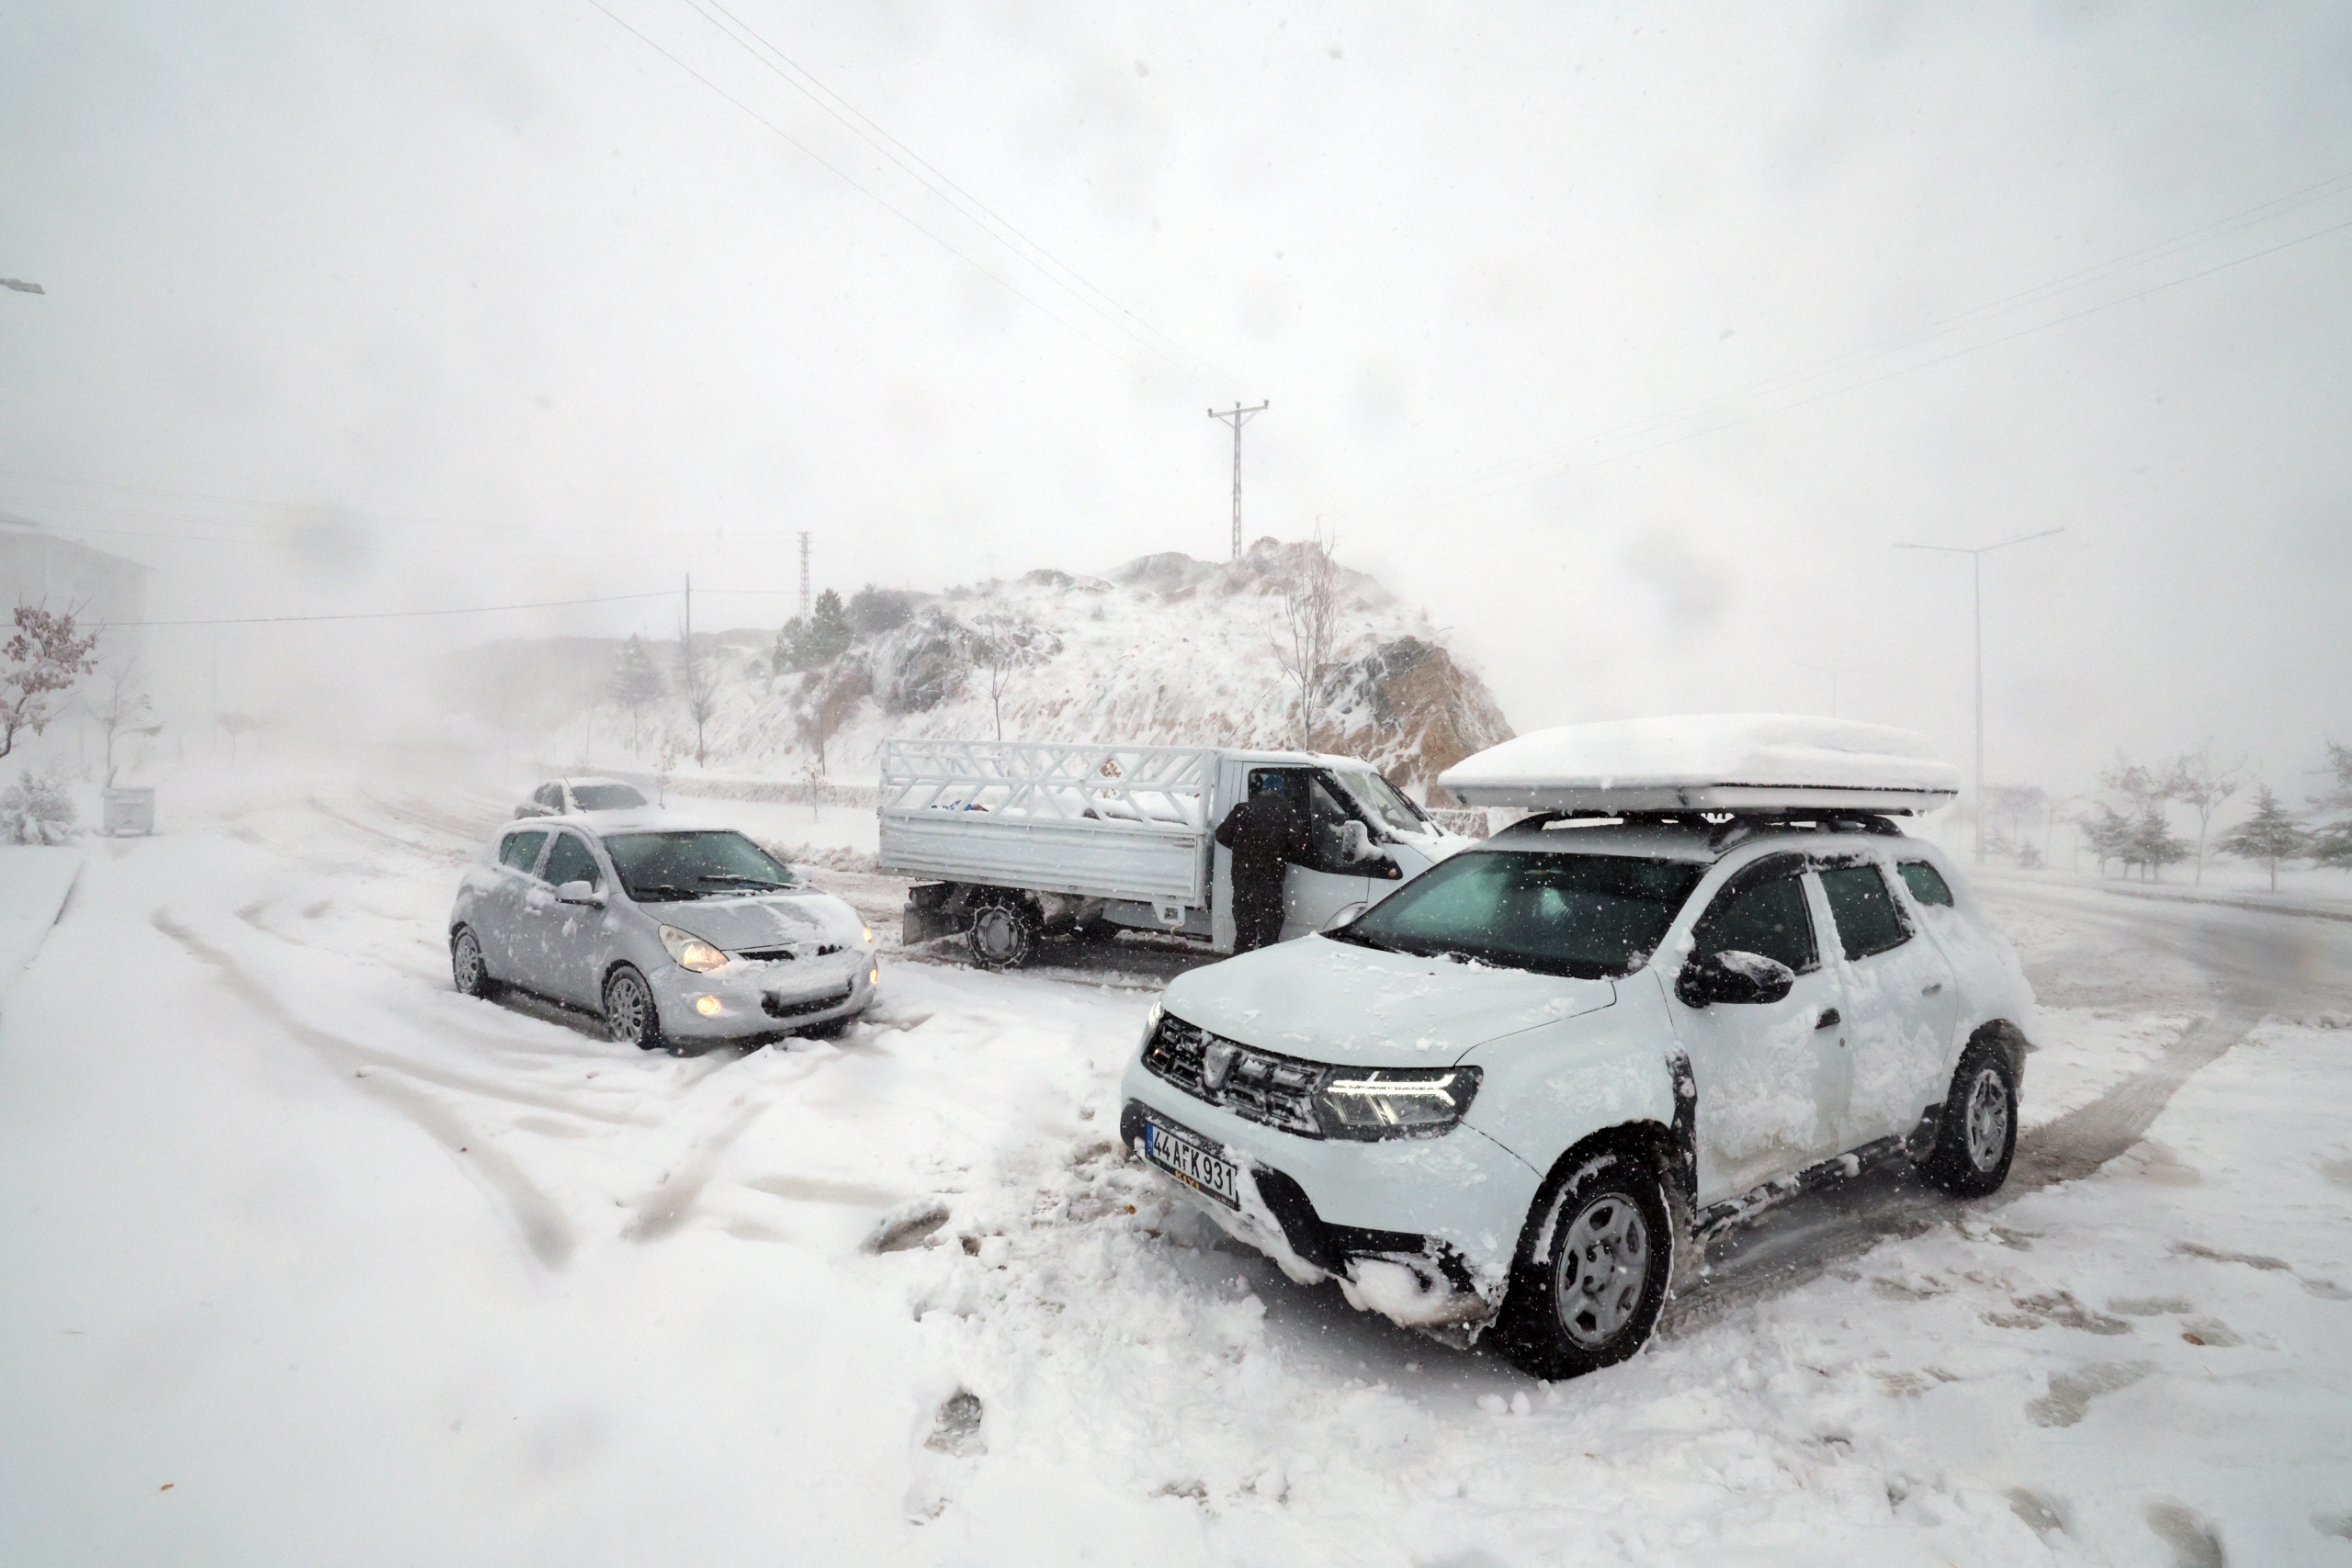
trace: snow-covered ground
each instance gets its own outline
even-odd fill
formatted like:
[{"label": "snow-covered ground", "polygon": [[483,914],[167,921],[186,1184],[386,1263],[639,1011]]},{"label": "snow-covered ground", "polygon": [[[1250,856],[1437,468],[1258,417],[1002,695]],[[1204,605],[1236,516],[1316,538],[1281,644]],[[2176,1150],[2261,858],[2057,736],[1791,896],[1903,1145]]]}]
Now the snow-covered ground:
[{"label": "snow-covered ground", "polygon": [[[0,1020],[0,1559],[10,1562],[465,1563],[1200,1562],[1495,1565],[1539,1562],[2352,1563],[2352,1083],[2336,1020],[2352,1005],[2352,926],[2057,889],[1996,892],[2050,1010],[2028,1080],[2028,1122],[2084,1122],[2226,1024],[2235,1045],[2186,1078],[2141,1140],[2095,1176],[1965,1207],[1899,1195],[1905,1222],[1806,1253],[1807,1267],[1724,1265],[1644,1357],[1552,1388],[1364,1317],[1215,1238],[1116,1150],[1114,1086],[1167,959],[1139,952],[1096,972],[1006,976],[887,959],[882,1010],[841,1041],[680,1061],[626,1052],[558,1010],[472,1002],[449,989],[441,931],[458,867],[512,805],[498,790],[289,777],[177,785],[159,838],[93,842],[73,900]],[[858,812],[757,806],[740,816],[763,839],[858,850]],[[894,897],[883,879],[819,870],[870,908]]]}]

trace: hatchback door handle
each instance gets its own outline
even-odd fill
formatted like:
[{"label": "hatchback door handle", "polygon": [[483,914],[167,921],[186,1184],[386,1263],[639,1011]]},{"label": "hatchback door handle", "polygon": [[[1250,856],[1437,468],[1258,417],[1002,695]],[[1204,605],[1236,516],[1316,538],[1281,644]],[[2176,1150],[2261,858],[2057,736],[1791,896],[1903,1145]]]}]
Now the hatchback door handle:
[{"label": "hatchback door handle", "polygon": [[1942,982],[1934,982],[1923,987],[1922,995],[1932,996],[1940,992],[1943,987]]},{"label": "hatchback door handle", "polygon": [[1823,1010],[1819,1016],[1815,1026],[1817,1030],[1837,1026],[1842,1021],[1838,1010],[1833,1007]]}]

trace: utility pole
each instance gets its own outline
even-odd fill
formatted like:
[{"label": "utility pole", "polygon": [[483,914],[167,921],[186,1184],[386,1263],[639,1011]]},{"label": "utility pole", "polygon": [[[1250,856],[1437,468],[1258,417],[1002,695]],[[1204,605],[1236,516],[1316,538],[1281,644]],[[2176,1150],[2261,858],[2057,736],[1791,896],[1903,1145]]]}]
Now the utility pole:
[{"label": "utility pole", "polygon": [[1981,567],[1984,555],[2065,531],[2062,526],[1985,547],[1968,547],[1898,543],[1894,547],[1967,555],[1972,558],[1972,581],[1973,626],[1975,745],[1974,751],[1974,862],[1981,866],[1984,859],[1984,720],[1982,624]]},{"label": "utility pole", "polygon": [[1848,671],[1848,667],[1827,667],[1802,664],[1797,667],[1814,673],[1826,676],[1830,683],[1830,716],[1834,718],[1839,716],[1838,692],[1840,676]]},{"label": "utility pole", "polygon": [[799,616],[805,626],[811,615],[810,570],[810,535],[808,531],[802,531],[798,534],[800,562]]},{"label": "utility pole", "polygon": [[1244,408],[1237,404],[1232,410],[1222,412],[1208,410],[1208,417],[1231,423],[1234,434],[1233,496],[1231,559],[1238,560],[1243,549],[1241,443],[1241,428],[1248,419],[1270,407],[1270,400],[1251,408]]}]

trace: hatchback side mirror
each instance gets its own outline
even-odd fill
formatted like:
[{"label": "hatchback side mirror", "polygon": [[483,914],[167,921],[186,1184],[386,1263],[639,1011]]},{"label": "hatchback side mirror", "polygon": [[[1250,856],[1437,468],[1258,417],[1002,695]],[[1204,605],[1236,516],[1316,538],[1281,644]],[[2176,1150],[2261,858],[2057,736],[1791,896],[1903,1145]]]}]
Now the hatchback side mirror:
[{"label": "hatchback side mirror", "polygon": [[1783,1000],[1792,990],[1795,974],[1789,966],[1767,956],[1733,950],[1706,954],[1688,962],[1676,978],[1675,994],[1686,1006],[1702,1009],[1713,1003],[1740,1004],[1764,1004]]},{"label": "hatchback side mirror", "polygon": [[604,897],[589,881],[574,880],[562,885],[556,889],[556,897],[560,902],[570,904],[600,905],[605,902]]}]

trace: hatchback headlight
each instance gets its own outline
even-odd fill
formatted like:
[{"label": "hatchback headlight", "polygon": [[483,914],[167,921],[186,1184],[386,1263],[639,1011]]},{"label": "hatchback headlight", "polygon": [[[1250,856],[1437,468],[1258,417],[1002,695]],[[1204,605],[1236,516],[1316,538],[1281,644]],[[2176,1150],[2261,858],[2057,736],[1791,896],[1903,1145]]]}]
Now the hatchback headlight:
[{"label": "hatchback headlight", "polygon": [[727,954],[701,939],[675,927],[663,925],[659,928],[660,940],[671,957],[682,966],[691,971],[704,973],[718,969],[729,962]]},{"label": "hatchback headlight", "polygon": [[1329,1137],[1365,1140],[1442,1134],[1461,1122],[1476,1092],[1481,1075],[1477,1066],[1461,1066],[1441,1069],[1334,1069],[1314,1094],[1317,1115]]}]

